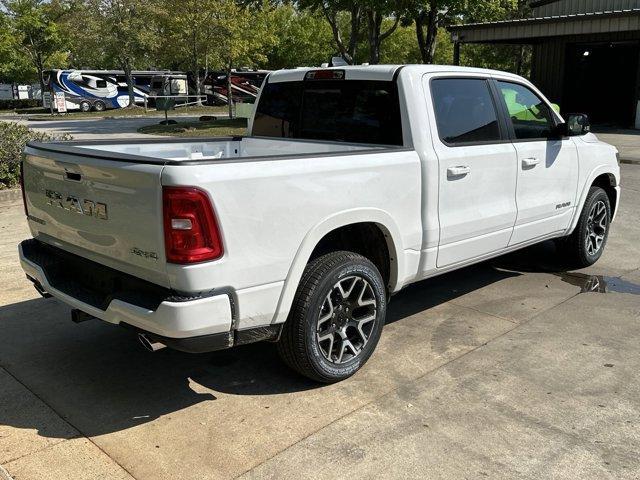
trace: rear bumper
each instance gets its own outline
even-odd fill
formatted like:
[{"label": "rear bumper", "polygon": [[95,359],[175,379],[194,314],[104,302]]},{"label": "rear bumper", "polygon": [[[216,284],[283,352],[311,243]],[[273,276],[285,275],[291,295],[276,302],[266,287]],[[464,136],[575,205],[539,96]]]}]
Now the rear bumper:
[{"label": "rear bumper", "polygon": [[132,327],[138,331],[150,333],[168,346],[181,350],[194,352],[209,351],[234,345],[232,300],[227,293],[207,292],[195,295],[186,296],[124,274],[32,239],[23,242],[18,246],[21,265],[26,274],[40,289],[70,306],[109,323]]}]

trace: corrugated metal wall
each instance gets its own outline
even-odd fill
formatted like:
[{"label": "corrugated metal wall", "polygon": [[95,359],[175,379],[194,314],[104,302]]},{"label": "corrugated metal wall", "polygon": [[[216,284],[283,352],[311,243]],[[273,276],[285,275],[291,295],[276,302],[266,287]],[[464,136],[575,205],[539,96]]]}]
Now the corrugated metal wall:
[{"label": "corrugated metal wall", "polygon": [[[533,50],[531,80],[551,101],[561,104],[564,84],[567,48],[569,44],[578,44],[610,42],[640,41],[640,32],[619,32],[607,34],[581,35],[551,38],[543,43],[534,45]],[[640,84],[639,84],[636,98],[640,99]],[[612,81],[616,77],[612,76]]]},{"label": "corrugated metal wall", "polygon": [[541,17],[582,13],[601,12],[606,11],[632,9],[633,8],[640,8],[640,0],[560,0],[533,9],[533,17]]}]

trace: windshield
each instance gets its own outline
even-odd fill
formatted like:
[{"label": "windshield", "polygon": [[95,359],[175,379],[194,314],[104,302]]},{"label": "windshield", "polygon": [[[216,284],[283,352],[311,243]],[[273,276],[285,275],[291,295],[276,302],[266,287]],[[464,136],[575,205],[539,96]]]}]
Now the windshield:
[{"label": "windshield", "polygon": [[305,81],[270,83],[265,84],[257,107],[252,130],[252,135],[286,138],[292,138],[392,145],[402,145],[402,131],[396,82],[386,81],[335,80]]}]

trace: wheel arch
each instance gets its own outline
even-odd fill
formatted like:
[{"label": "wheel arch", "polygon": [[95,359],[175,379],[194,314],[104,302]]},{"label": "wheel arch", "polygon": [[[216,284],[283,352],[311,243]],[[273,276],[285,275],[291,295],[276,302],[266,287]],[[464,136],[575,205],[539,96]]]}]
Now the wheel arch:
[{"label": "wheel arch", "polygon": [[577,225],[589,191],[592,186],[599,186],[606,192],[610,202],[612,214],[612,220],[617,212],[619,192],[619,175],[612,171],[610,166],[604,165],[593,170],[590,174],[580,194],[578,202],[569,228],[567,234],[571,234]]},{"label": "wheel arch", "polygon": [[[363,229],[370,229],[380,235],[375,241],[375,245],[382,245],[378,243],[383,239],[387,250],[380,255],[386,255],[388,263],[387,272],[382,272],[390,292],[397,290],[398,281],[404,277],[404,256],[400,232],[392,217],[385,211],[378,209],[355,209],[334,214],[319,223],[306,234],[299,248],[289,269],[272,323],[283,323],[287,317],[304,270],[309,261],[330,250],[324,248],[329,244],[333,243],[336,238],[345,237],[339,233],[356,230],[362,234]],[[361,250],[357,252],[363,254],[380,268],[381,258],[372,258]]]}]

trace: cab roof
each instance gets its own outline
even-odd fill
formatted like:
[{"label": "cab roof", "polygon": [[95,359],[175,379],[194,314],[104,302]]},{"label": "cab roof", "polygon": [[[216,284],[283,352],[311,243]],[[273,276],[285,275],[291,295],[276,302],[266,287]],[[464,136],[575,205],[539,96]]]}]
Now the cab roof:
[{"label": "cab roof", "polygon": [[447,65],[435,65],[414,64],[410,65],[355,65],[331,67],[300,67],[293,69],[281,70],[273,71],[269,76],[269,82],[272,83],[304,80],[306,73],[310,71],[319,70],[343,70],[345,73],[345,80],[366,80],[391,81],[400,69],[409,73],[420,74],[446,72],[457,73],[478,73],[490,76],[495,75],[519,77],[510,73],[495,70]]}]

